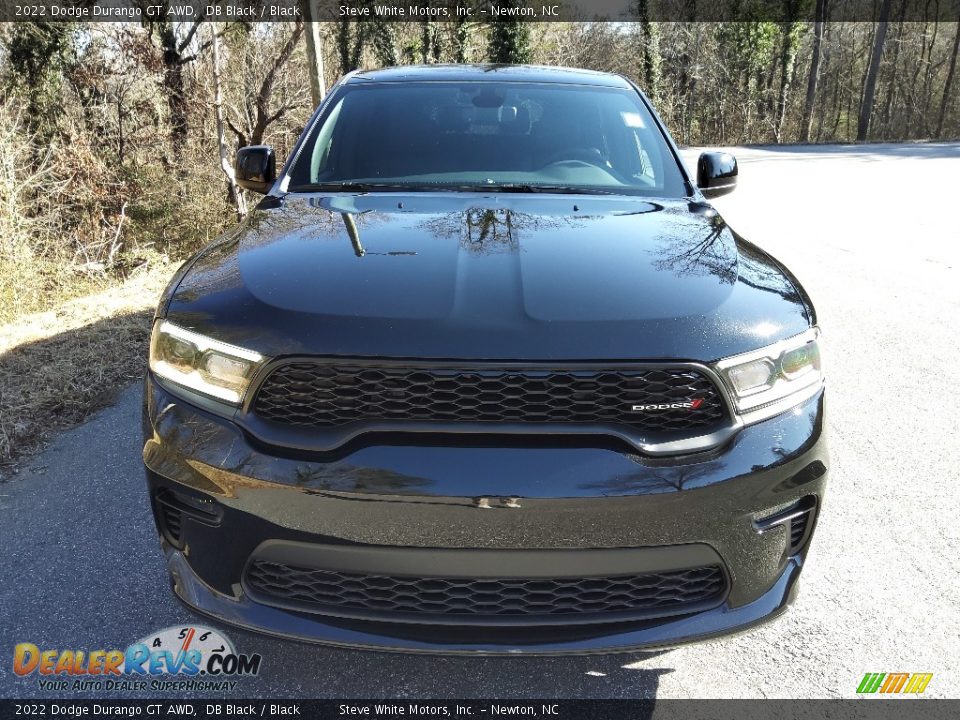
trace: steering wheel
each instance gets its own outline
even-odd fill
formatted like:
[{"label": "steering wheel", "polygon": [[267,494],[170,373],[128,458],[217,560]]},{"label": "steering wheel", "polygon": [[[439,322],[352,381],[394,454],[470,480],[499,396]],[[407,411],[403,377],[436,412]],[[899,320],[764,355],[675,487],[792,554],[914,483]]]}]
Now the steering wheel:
[{"label": "steering wheel", "polygon": [[610,167],[609,163],[605,159],[600,150],[594,147],[582,147],[578,148],[571,148],[557,152],[550,156],[543,164],[544,167],[555,163],[566,161],[577,161],[590,165],[606,169]]}]

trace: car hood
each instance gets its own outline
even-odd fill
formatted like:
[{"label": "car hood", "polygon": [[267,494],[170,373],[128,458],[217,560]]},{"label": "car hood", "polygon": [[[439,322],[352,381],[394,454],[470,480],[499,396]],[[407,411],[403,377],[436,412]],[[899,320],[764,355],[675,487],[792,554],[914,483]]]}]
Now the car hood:
[{"label": "car hood", "polygon": [[771,257],[733,233],[713,208],[704,203],[597,196],[462,193],[380,194],[292,195],[266,198],[243,223],[195,257],[168,290],[167,316],[172,322],[270,356],[304,354],[348,356],[510,360],[714,359],[746,351],[805,331],[813,321],[810,303],[794,279]]}]

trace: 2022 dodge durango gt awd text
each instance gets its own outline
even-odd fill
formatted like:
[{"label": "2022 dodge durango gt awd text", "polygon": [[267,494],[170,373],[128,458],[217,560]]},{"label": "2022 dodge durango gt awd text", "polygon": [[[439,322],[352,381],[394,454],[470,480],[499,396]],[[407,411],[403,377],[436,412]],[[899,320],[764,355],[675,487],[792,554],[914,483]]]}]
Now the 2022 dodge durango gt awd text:
[{"label": "2022 dodge durango gt awd text", "polygon": [[238,183],[265,195],[247,218],[184,264],[168,287],[156,313],[146,382],[143,455],[152,507],[176,595],[196,610],[246,628],[319,642],[412,651],[581,652],[664,646],[743,629],[779,614],[794,597],[827,479],[823,381],[814,308],[796,279],[777,261],[733,232],[706,200],[734,189],[738,167],[730,154],[704,153],[693,182],[672,140],[641,91],[620,76],[557,68],[435,66],[352,73],[339,82],[313,116],[279,175],[270,147],[243,147],[237,157]]}]

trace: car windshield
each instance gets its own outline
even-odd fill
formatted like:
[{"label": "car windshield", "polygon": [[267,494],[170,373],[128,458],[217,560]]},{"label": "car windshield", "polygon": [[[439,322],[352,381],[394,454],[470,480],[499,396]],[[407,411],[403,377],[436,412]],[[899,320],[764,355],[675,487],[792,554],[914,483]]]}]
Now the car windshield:
[{"label": "car windshield", "polygon": [[624,194],[678,198],[686,194],[683,178],[671,150],[637,93],[628,89],[556,84],[482,81],[464,82],[379,83],[348,85],[340,89],[311,131],[291,168],[289,192],[388,190],[477,190],[511,192],[572,192]]}]

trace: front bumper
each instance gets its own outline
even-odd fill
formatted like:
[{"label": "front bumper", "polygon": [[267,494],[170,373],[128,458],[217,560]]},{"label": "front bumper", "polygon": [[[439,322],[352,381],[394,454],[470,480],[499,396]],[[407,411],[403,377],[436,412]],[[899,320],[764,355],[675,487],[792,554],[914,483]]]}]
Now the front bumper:
[{"label": "front bumper", "polygon": [[[525,441],[504,445],[460,438],[409,445],[369,444],[333,456],[283,454],[258,446],[232,423],[181,400],[148,376],[144,416],[144,458],[152,503],[176,594],[192,608],[232,624],[272,634],[323,643],[403,651],[505,653],[577,653],[663,647],[742,630],[778,615],[792,601],[827,479],[823,392],[777,418],[745,428],[721,451],[679,458],[647,458],[619,449]],[[313,557],[361,557],[382,567],[433,565],[488,576],[517,576],[539,566],[556,566],[554,574],[587,572],[592,563],[631,564],[642,572],[694,560],[722,565],[726,586],[722,599],[680,614],[589,623],[551,622],[468,625],[321,614],[302,608],[255,601],[244,574],[252,558],[261,558],[273,548],[273,553],[302,552]],[[767,523],[797,505],[814,508],[800,547],[791,541],[789,524]],[[173,496],[181,508],[175,539],[165,525],[164,510]]]}]

